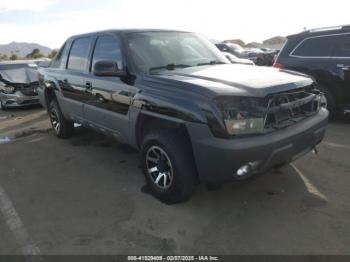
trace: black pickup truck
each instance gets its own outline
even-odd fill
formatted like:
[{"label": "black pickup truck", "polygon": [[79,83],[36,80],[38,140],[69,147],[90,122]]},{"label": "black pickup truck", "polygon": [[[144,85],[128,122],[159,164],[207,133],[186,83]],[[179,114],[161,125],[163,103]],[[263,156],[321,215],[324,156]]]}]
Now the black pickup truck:
[{"label": "black pickup truck", "polygon": [[114,137],[123,143],[127,143],[141,152],[145,176],[153,194],[164,201],[173,203],[188,199],[195,185],[199,183],[215,183],[248,177],[288,163],[310,151],[323,139],[328,118],[328,111],[321,106],[322,96],[311,78],[299,73],[271,68],[263,68],[230,63],[213,44],[201,36],[194,33],[162,30],[112,30],[73,36],[66,41],[49,68],[41,69],[39,77],[39,95],[42,105],[47,108],[56,135],[61,138],[69,137],[74,132],[74,122]]}]

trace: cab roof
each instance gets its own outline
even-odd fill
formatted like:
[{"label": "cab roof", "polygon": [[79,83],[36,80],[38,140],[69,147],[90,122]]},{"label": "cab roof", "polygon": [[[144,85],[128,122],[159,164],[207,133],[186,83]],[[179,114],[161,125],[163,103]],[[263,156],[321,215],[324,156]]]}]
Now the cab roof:
[{"label": "cab roof", "polygon": [[74,35],[68,38],[71,39],[77,38],[79,37],[88,36],[96,34],[105,33],[125,33],[123,34],[130,33],[136,33],[159,32],[172,32],[191,33],[187,31],[168,29],[145,29],[137,28],[135,29],[112,29],[97,31],[85,33],[84,34]]}]

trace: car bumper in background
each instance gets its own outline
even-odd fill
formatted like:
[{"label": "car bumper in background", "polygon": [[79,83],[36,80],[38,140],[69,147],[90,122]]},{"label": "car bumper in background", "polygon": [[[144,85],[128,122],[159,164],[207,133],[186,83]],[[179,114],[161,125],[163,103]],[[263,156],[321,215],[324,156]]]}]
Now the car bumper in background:
[{"label": "car bumper in background", "polygon": [[[264,172],[276,166],[291,162],[306,153],[310,152],[315,146],[321,142],[325,135],[326,125],[328,121],[328,111],[322,108],[319,113],[292,126],[264,135],[243,138],[223,139],[213,137],[212,133],[206,125],[190,123],[188,125],[188,130],[191,137],[193,150],[199,176],[201,181],[207,182],[216,181],[223,181],[233,179],[243,179],[255,174]],[[246,175],[242,175],[242,170],[245,166]]]},{"label": "car bumper in background", "polygon": [[17,91],[13,94],[8,94],[0,93],[0,99],[2,103],[3,106],[7,108],[16,107],[27,106],[31,105],[35,105],[39,104],[39,100],[38,96],[27,96],[23,94],[19,91]]}]

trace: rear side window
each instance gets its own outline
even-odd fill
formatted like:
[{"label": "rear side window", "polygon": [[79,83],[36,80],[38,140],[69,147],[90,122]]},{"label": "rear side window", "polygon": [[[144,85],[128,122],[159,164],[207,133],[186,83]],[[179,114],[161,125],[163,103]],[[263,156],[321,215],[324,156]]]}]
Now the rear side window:
[{"label": "rear side window", "polygon": [[350,34],[347,34],[343,35],[339,35],[334,37],[334,41],[335,47],[334,46],[333,56],[336,57],[350,57]]},{"label": "rear side window", "polygon": [[291,56],[313,57],[330,57],[332,54],[332,43],[334,40],[332,36],[326,36],[322,37],[317,37],[306,39],[302,42],[297,47],[293,52],[292,50]]},{"label": "rear side window", "polygon": [[96,62],[104,60],[111,60],[117,63],[119,68],[123,67],[122,66],[122,55],[119,43],[117,39],[115,37],[106,35],[107,36],[102,36],[98,37],[95,48],[93,56],[92,65],[92,69],[93,69],[96,63]]},{"label": "rear side window", "polygon": [[74,41],[70,52],[67,68],[70,69],[80,71],[84,71],[87,65],[88,61],[89,49],[91,42],[92,38],[90,37],[86,37],[82,38],[79,38]]}]

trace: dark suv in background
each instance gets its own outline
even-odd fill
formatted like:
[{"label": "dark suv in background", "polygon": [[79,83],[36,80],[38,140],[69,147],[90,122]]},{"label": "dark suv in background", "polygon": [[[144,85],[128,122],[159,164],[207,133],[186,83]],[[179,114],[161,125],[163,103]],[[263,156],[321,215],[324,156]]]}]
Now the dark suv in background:
[{"label": "dark suv in background", "polygon": [[315,78],[318,84],[318,88],[324,92],[328,109],[333,116],[336,111],[350,112],[350,26],[338,26],[338,27],[315,29],[307,31],[294,35],[288,36],[288,41],[277,58],[274,67],[289,69],[305,73]]}]

